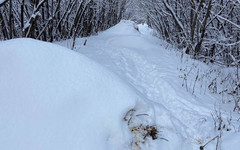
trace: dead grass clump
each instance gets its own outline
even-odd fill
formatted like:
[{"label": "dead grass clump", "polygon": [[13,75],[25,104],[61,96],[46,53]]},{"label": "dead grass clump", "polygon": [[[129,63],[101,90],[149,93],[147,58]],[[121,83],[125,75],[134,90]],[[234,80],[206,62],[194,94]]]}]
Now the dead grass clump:
[{"label": "dead grass clump", "polygon": [[[150,140],[154,140],[158,139],[159,131],[159,129],[154,125],[149,125],[149,124],[147,120],[151,117],[147,114],[136,114],[136,110],[134,109],[130,109],[126,114],[124,118],[124,121],[126,121],[129,129],[131,133],[132,137],[132,148],[135,150],[141,150],[143,145],[148,143],[149,141]],[[167,139],[161,138],[159,139],[163,139],[165,140]]]}]

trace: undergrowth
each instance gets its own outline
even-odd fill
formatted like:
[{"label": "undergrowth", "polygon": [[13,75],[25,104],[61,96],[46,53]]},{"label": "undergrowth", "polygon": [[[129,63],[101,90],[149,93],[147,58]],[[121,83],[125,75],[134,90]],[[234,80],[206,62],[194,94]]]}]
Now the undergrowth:
[{"label": "undergrowth", "polygon": [[[224,132],[240,132],[240,89],[239,66],[229,67],[220,65],[212,64],[204,64],[198,61],[190,61],[187,55],[186,58],[183,56],[181,57],[182,67],[177,68],[180,72],[179,76],[182,80],[182,87],[184,88],[193,95],[197,97],[199,95],[210,93],[214,95],[220,95],[218,100],[215,103],[215,105],[211,114],[213,121],[214,128],[217,134],[215,137],[204,145],[199,148],[202,150],[211,142],[216,141],[216,150],[221,149],[221,137]],[[227,111],[221,107],[226,104],[226,105],[230,105],[232,109]]]}]

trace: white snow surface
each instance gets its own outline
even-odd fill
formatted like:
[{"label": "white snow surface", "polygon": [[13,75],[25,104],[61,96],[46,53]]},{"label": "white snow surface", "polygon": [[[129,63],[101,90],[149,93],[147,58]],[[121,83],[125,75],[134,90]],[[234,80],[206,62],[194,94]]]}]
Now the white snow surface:
[{"label": "white snow surface", "polygon": [[133,107],[139,98],[136,94],[117,77],[99,65],[80,54],[57,45],[30,39],[17,39],[13,40],[0,42],[0,68],[1,72],[0,77],[0,150],[86,150],[126,149],[128,140],[124,135],[122,124],[123,118],[127,110]]},{"label": "white snow surface", "polygon": [[[145,24],[137,25],[130,21],[121,21],[120,23],[106,31],[90,37],[77,39],[75,50],[98,62],[116,74],[138,92],[141,97],[147,99],[147,103],[153,105],[154,115],[153,122],[161,131],[159,136],[168,140],[168,142],[160,139],[152,141],[148,141],[147,144],[143,145],[141,149],[148,150],[189,150],[198,149],[220,133],[214,129],[214,123],[211,114],[214,113],[214,107],[223,98],[219,95],[213,94],[207,90],[208,86],[203,80],[198,82],[194,85],[197,73],[197,69],[199,69],[199,76],[208,70],[209,66],[197,61],[193,60],[186,56],[181,59],[182,54],[165,42],[160,40],[153,36],[154,32]],[[226,125],[231,128],[231,132],[224,131],[220,147],[224,150],[234,150],[240,146],[239,120],[234,128],[232,124],[228,126],[226,121],[229,116],[229,112],[233,108],[228,108],[228,104],[220,106],[224,108],[222,114]],[[187,91],[185,87],[185,82],[182,77],[182,73],[186,68],[186,71],[191,70],[190,66],[196,66],[187,78]],[[216,140],[204,147],[205,150],[216,150]],[[56,43],[66,47],[71,47],[71,40]],[[87,40],[86,47],[82,44]],[[235,145],[230,147],[231,142]],[[222,69],[221,67],[215,68]],[[136,29],[138,26],[138,32]]]},{"label": "white snow surface", "polygon": [[[145,25],[136,25],[130,21],[121,21],[119,24],[95,36],[77,39],[76,43],[75,52],[57,45],[30,39],[18,39],[0,42],[0,150],[139,150],[139,146],[143,150],[196,150],[220,133],[214,130],[214,124],[211,115],[215,103],[220,97],[205,90],[198,85],[193,89],[195,77],[193,72],[188,78],[188,91],[183,85],[183,79],[178,77],[181,75],[180,68],[184,70],[186,64],[182,63],[181,54],[173,49],[166,50],[166,43],[152,36],[153,31]],[[149,136],[138,146],[132,142],[141,140],[139,134],[133,135],[128,126],[140,126],[142,125],[156,126],[159,131],[157,140],[152,140]],[[240,134],[232,132],[224,132],[222,136],[222,150],[237,150],[240,146]],[[127,112],[132,108],[136,109],[127,123],[123,119]],[[203,150],[215,150],[216,140],[206,146]],[[67,47],[71,47],[71,40],[55,43]],[[199,62],[199,67],[205,69],[209,67]],[[190,63],[195,62],[189,58],[187,58]],[[86,47],[82,44],[87,40]]]}]

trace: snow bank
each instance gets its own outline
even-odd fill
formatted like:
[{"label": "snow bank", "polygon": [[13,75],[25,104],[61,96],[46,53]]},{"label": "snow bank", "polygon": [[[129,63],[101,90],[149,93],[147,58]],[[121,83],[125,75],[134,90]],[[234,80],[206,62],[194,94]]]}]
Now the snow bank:
[{"label": "snow bank", "polygon": [[125,142],[130,142],[123,131],[122,121],[125,113],[136,104],[138,97],[133,91],[114,75],[94,62],[84,56],[57,45],[52,44],[29,39],[16,39],[14,40],[0,42],[0,144],[0,149],[5,150],[102,150],[112,149],[116,150],[128,149],[123,145],[129,145]]}]

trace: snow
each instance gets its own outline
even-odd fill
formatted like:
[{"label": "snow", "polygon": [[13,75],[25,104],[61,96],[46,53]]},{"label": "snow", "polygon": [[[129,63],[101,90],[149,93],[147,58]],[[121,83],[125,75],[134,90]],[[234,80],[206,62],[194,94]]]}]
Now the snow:
[{"label": "snow", "polygon": [[50,150],[54,149],[63,150],[73,150],[80,149],[89,150],[96,149],[100,150],[113,149],[124,149],[127,141],[122,130],[122,120],[126,111],[134,106],[137,101],[141,101],[137,95],[117,77],[96,63],[82,55],[57,45],[51,44],[30,39],[14,39],[16,40],[5,41],[0,43],[0,68],[1,72],[0,77],[0,149],[5,150]]},{"label": "snow", "polygon": [[[185,56],[181,58],[182,54],[166,43],[153,36],[153,31],[146,25],[137,25],[130,21],[121,21],[119,24],[95,36],[84,38],[77,38],[75,52],[61,46],[70,47],[72,40],[61,41],[54,44],[28,39],[18,39],[0,42],[0,149],[9,150],[51,150],[55,149],[62,150],[124,150],[177,150],[190,150],[197,149],[221,133],[214,129],[214,123],[211,115],[214,111],[214,106],[222,97],[206,90],[207,85],[204,78],[195,83],[196,75],[200,78],[210,67]],[[221,150],[234,150],[240,147],[238,126],[239,122],[233,119],[232,124],[228,126],[232,131],[222,131]],[[148,136],[144,138],[146,126],[155,127],[159,130],[158,139],[154,140]],[[222,114],[223,122],[227,123],[229,103],[221,106],[224,110]],[[216,140],[207,145],[204,150],[215,150]],[[223,73],[228,72],[230,68],[220,69]],[[86,45],[82,44],[87,40]]]},{"label": "snow", "polygon": [[0,0],[0,4],[4,2],[6,0]]},{"label": "snow", "polygon": [[[151,150],[161,149],[168,150],[174,150],[178,149],[187,150],[197,149],[209,141],[214,137],[220,133],[214,129],[214,123],[211,115],[214,111],[214,106],[223,97],[213,94],[205,89],[207,85],[203,83],[194,85],[198,68],[200,77],[209,67],[203,63],[192,60],[187,56],[181,59],[181,53],[172,48],[165,42],[153,37],[153,31],[146,25],[138,25],[139,32],[136,29],[136,25],[130,21],[122,21],[117,25],[97,35],[86,38],[77,39],[75,50],[96,61],[118,75],[119,78],[129,83],[130,86],[137,90],[137,93],[146,99],[148,104],[152,105],[154,112],[154,123],[162,131],[161,136],[169,141],[162,140],[148,141],[147,144],[141,145],[142,149]],[[56,43],[70,48],[72,40]],[[216,141],[213,141],[206,146],[205,149],[215,149]],[[187,85],[181,76],[186,72],[190,72],[187,81]],[[234,134],[238,142],[240,135],[235,135],[234,130],[230,135]],[[223,112],[226,121],[228,111]],[[193,64],[196,65],[192,72],[190,71]],[[87,40],[86,47],[82,44]],[[223,137],[225,140],[225,131]],[[136,121],[141,123],[144,121]]]},{"label": "snow", "polygon": [[238,133],[236,134],[228,134],[224,137],[222,145],[222,149],[225,150],[235,150],[239,149],[240,144],[239,140],[240,142],[240,134]]}]

